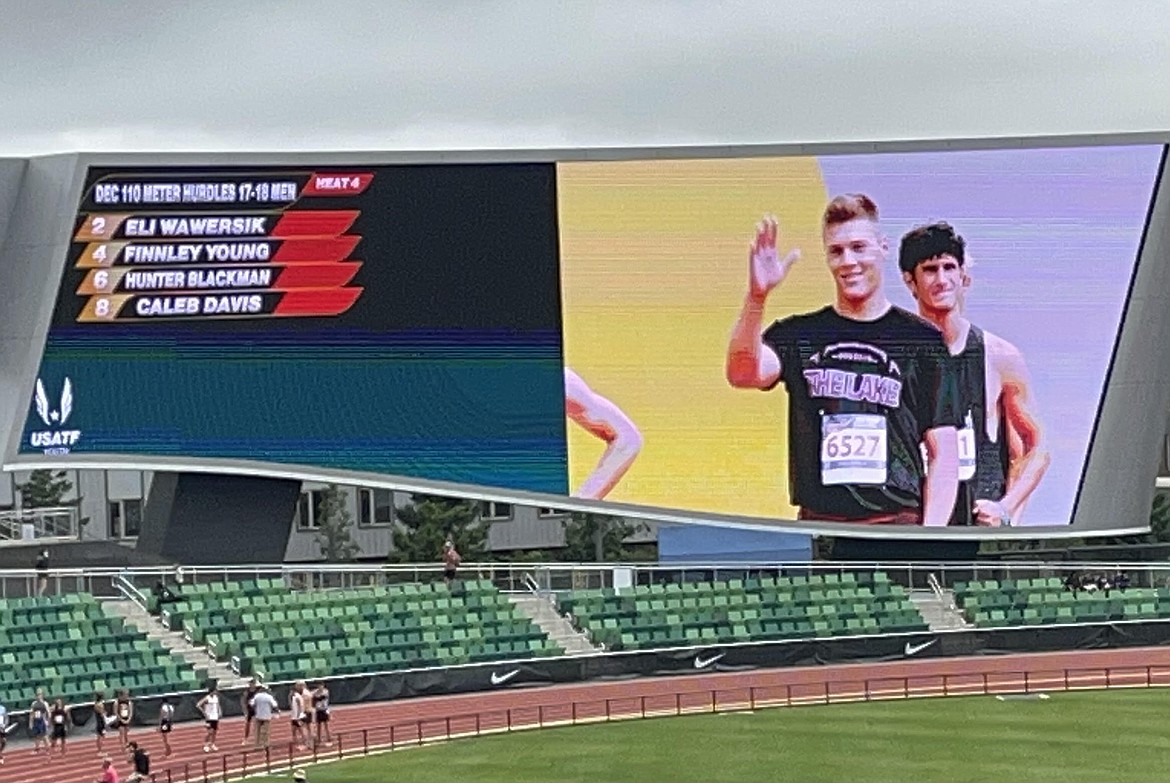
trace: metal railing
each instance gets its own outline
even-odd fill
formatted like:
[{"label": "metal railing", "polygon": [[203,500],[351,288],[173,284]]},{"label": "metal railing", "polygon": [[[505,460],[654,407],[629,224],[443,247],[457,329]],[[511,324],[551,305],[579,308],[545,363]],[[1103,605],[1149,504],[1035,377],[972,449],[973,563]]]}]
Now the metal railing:
[{"label": "metal railing", "polygon": [[[731,563],[702,562],[662,564],[652,563],[597,564],[593,563],[466,563],[459,569],[459,579],[486,579],[506,592],[526,592],[533,581],[544,594],[613,587],[615,570],[630,571],[636,586],[749,578],[855,574],[878,571],[886,573],[893,583],[909,588],[930,589],[932,576],[941,589],[954,589],[957,582],[1056,577],[1063,580],[1069,573],[1128,573],[1131,587],[1170,587],[1170,563],[1087,562],[1071,564],[1063,562],[956,562],[932,563],[862,562]],[[115,581],[122,578],[144,593],[159,580],[182,584],[228,583],[257,578],[281,578],[294,590],[346,589],[407,583],[438,581],[444,577],[442,562],[401,565],[352,563],[338,564],[308,564],[120,567],[49,570],[47,594],[86,591],[102,596],[119,596]],[[0,569],[0,598],[29,595],[38,573],[30,569]]]},{"label": "metal railing", "polygon": [[77,507],[52,507],[0,512],[0,543],[11,542],[26,543],[48,539],[58,539],[75,540],[79,538],[79,513]]},{"label": "metal railing", "polygon": [[536,729],[690,715],[753,711],[769,708],[975,695],[1006,697],[1062,691],[1170,687],[1170,666],[1095,667],[954,674],[884,675],[815,682],[694,689],[679,681],[677,690],[662,694],[574,698],[560,693],[555,703],[519,707],[489,706],[481,710],[405,720],[348,731],[332,731],[333,747],[299,749],[291,742],[282,746],[225,753],[219,757],[173,765],[154,774],[159,783],[214,783],[251,775],[280,773],[302,764],[337,760],[441,742]]}]

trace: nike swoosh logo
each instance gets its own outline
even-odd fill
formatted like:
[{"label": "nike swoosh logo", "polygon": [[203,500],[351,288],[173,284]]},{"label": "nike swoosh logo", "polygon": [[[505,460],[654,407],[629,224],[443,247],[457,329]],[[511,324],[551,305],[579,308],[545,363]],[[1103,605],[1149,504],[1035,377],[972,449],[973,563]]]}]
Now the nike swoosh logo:
[{"label": "nike swoosh logo", "polygon": [[907,641],[904,651],[904,656],[912,656],[936,643],[937,639],[932,639],[928,641],[917,645],[913,645]]},{"label": "nike swoosh logo", "polygon": [[723,658],[726,654],[720,653],[705,659],[700,656],[696,656],[693,663],[695,669],[702,669],[707,668]]},{"label": "nike swoosh logo", "polygon": [[516,669],[501,675],[499,675],[493,672],[490,677],[490,681],[492,685],[500,685],[506,683],[520,674],[520,670]]}]

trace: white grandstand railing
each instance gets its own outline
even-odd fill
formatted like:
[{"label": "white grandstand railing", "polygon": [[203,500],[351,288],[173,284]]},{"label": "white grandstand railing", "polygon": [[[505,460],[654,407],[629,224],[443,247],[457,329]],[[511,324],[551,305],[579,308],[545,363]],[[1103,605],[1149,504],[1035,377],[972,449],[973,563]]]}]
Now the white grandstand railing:
[{"label": "white grandstand railing", "polygon": [[77,507],[60,507],[27,509],[0,512],[0,543],[27,543],[32,541],[53,540],[73,540],[79,538],[79,513]]},{"label": "white grandstand railing", "polygon": [[[799,576],[883,571],[895,584],[928,590],[932,574],[941,589],[953,589],[956,583],[991,579],[1064,578],[1070,573],[1128,573],[1132,587],[1170,587],[1170,563],[1082,562],[978,562],[914,563],[880,562],[707,562],[662,564],[652,563],[473,563],[461,565],[459,579],[488,579],[500,589],[509,592],[527,592],[530,579],[546,594],[575,590],[613,587],[616,572],[630,573],[636,586],[668,582],[719,580],[760,576]],[[282,578],[294,589],[351,588],[408,582],[437,581],[444,575],[442,562],[414,564],[268,564],[79,568],[49,570],[48,595],[81,590],[105,596],[118,596],[117,579],[124,579],[140,590],[147,591],[158,581],[183,584],[235,581],[252,578]],[[34,595],[37,572],[32,569],[0,569],[0,598]]]}]

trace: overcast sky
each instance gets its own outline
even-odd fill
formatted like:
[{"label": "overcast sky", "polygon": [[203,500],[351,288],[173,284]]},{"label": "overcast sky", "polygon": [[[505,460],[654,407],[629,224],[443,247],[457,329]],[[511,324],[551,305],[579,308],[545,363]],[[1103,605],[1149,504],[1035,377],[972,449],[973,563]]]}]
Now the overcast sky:
[{"label": "overcast sky", "polygon": [[256,0],[130,1],[0,0],[0,155],[69,150],[250,149],[390,149],[644,145],[858,140],[1170,130],[1170,0],[836,0],[778,0],[728,3],[645,0],[415,0],[281,2]]}]

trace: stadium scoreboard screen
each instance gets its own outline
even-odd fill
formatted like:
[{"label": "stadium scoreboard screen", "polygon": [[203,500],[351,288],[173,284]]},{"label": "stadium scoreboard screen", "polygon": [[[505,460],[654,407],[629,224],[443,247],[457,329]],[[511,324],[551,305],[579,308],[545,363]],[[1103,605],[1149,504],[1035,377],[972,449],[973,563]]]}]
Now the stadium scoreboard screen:
[{"label": "stadium scoreboard screen", "polygon": [[356,204],[373,179],[371,172],[326,173],[286,171],[251,176],[211,177],[194,175],[169,178],[109,175],[94,183],[84,197],[71,255],[79,306],[78,322],[116,323],[134,320],[335,316],[351,308],[361,294],[361,287],[348,285],[362,265],[351,257],[362,237],[349,233],[361,211]]},{"label": "stadium scoreboard screen", "polygon": [[837,524],[944,528],[1067,527],[1074,513],[1164,156],[1160,145],[883,154],[478,164],[108,167],[88,169],[17,457],[99,458],[111,465],[159,458],[210,462],[229,460],[425,481],[590,505]]}]

